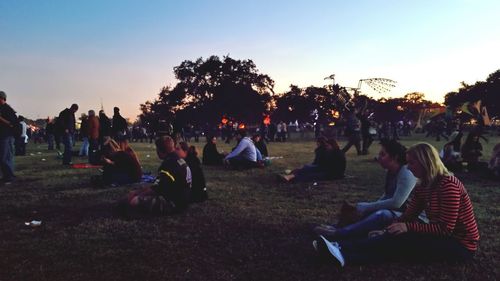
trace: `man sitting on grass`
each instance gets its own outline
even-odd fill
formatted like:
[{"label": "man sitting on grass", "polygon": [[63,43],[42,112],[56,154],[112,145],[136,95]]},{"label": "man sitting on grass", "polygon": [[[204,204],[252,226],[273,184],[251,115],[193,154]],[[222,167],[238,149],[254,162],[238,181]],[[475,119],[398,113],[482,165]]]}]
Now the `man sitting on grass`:
[{"label": "man sitting on grass", "polygon": [[241,129],[236,132],[236,140],[238,141],[238,145],[234,148],[232,152],[226,156],[224,160],[224,164],[229,167],[235,169],[246,169],[253,168],[258,166],[257,159],[257,153],[256,148],[253,142],[247,135],[246,130]]},{"label": "man sitting on grass", "polygon": [[156,180],[152,186],[135,191],[130,192],[127,198],[119,202],[118,209],[122,214],[127,211],[130,207],[137,210],[158,215],[178,213],[186,209],[190,200],[189,196],[190,188],[186,178],[188,166],[185,161],[178,156],[175,151],[175,145],[173,139],[168,136],[164,136],[156,140],[156,149],[158,157],[163,160],[161,165],[158,170],[158,175]]}]

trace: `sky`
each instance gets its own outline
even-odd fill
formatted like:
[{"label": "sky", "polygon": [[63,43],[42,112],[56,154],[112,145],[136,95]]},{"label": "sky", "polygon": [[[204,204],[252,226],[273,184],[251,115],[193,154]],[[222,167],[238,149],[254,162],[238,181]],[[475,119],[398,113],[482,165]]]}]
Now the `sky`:
[{"label": "sky", "polygon": [[462,80],[470,84],[486,79],[489,74],[500,68],[500,25],[497,20],[500,9],[500,1],[444,0],[401,1],[377,0],[368,1],[224,0],[143,1],[137,0],[0,0],[0,89],[8,94],[7,102],[20,114],[32,119],[54,116],[73,103],[79,104],[81,113],[90,109],[99,110],[102,103],[108,115],[112,115],[112,107],[119,106],[124,116],[134,120],[139,113],[139,104],[155,99],[162,87],[176,85],[173,68],[185,60],[228,55],[235,59],[252,59],[260,72],[269,75],[275,82],[275,93],[285,93],[291,84],[306,87],[311,85],[320,87],[332,83],[324,77],[335,74],[335,81],[342,86],[357,87],[359,79],[379,77],[397,81],[396,87],[389,93],[379,94],[362,83],[361,92],[373,97],[400,97],[409,92],[423,92],[427,99],[442,102],[446,93],[457,90]]}]

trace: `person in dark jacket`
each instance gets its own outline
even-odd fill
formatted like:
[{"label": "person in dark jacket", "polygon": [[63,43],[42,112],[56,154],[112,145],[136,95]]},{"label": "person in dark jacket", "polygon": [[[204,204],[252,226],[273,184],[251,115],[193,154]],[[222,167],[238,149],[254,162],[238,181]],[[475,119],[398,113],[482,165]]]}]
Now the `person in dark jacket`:
[{"label": "person in dark jacket", "polygon": [[186,181],[188,166],[185,161],[178,156],[175,151],[175,144],[172,138],[168,136],[162,136],[156,140],[156,148],[158,156],[163,161],[158,170],[158,175],[155,182],[152,186],[148,187],[129,193],[127,199],[119,204],[119,211],[128,210],[128,207],[159,215],[168,214],[172,214],[181,212],[187,208],[189,204],[189,197],[190,189],[187,180]]},{"label": "person in dark jacket", "polygon": [[48,146],[48,150],[54,150],[55,131],[56,128],[55,127],[54,120],[52,120],[49,118],[47,118],[46,131],[46,135]]},{"label": "person in dark jacket", "polygon": [[267,146],[265,142],[262,138],[260,134],[255,134],[252,139],[254,143],[256,148],[259,150],[263,158],[269,156],[268,153]]},{"label": "person in dark jacket", "polygon": [[112,126],[113,138],[118,139],[116,140],[128,138],[127,137],[127,132],[128,128],[126,120],[120,115],[120,110],[118,107],[114,107],[114,113],[112,121]]},{"label": "person in dark jacket", "polygon": [[111,122],[110,120],[104,112],[105,111],[101,110],[99,112],[99,145],[102,150],[102,148],[105,140],[106,138],[111,136]]},{"label": "person in dark jacket", "polygon": [[217,149],[216,142],[217,140],[215,136],[213,137],[207,137],[207,144],[204,146],[203,151],[202,162],[203,160],[203,165],[223,165],[224,154],[223,153],[219,153]]},{"label": "person in dark jacket", "polygon": [[7,97],[6,92],[0,91],[0,169],[2,173],[2,182],[5,184],[9,184],[15,179],[14,172],[14,161],[13,163],[14,153],[13,149],[14,143],[14,127],[18,122],[16,114],[14,110],[6,103]]},{"label": "person in dark jacket", "polygon": [[319,137],[317,140],[317,147],[315,151],[315,158],[312,164],[308,164],[299,169],[294,170],[290,175],[280,175],[281,180],[288,182],[305,182],[317,180],[330,180],[343,178],[346,167],[346,159],[344,153],[340,149],[336,141],[332,139],[330,141],[324,137]]},{"label": "person in dark jacket", "polygon": [[72,164],[71,160],[72,156],[72,150],[74,142],[75,124],[75,114],[78,109],[78,104],[72,104],[70,108],[67,108],[60,112],[58,119],[58,124],[59,122],[60,129],[62,136],[62,140],[65,147],[63,157],[63,165],[70,165]]}]

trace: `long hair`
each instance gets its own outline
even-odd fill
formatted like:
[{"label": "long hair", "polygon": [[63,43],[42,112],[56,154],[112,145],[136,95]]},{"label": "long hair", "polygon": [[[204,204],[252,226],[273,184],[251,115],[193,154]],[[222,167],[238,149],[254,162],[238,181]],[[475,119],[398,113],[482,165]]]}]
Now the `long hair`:
[{"label": "long hair", "polygon": [[424,187],[431,187],[440,177],[445,176],[451,175],[451,174],[440,159],[438,151],[431,145],[427,143],[417,143],[409,148],[406,154],[413,158],[421,165],[424,170],[425,174],[420,180],[420,185]]}]

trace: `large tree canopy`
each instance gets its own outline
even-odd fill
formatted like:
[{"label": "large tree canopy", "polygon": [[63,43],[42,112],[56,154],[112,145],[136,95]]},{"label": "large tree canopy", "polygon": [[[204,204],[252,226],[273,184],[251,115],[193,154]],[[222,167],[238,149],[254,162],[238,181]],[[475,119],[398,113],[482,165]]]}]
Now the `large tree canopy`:
[{"label": "large tree canopy", "polygon": [[141,118],[148,116],[156,116],[153,118],[161,118],[170,119],[174,116],[178,123],[186,123],[190,122],[201,124],[209,123],[214,124],[221,120],[222,114],[240,121],[250,123],[258,122],[264,112],[269,111],[273,93],[274,81],[267,75],[259,73],[253,60],[235,60],[226,55],[222,60],[217,56],[212,56],[205,60],[200,58],[195,61],[186,60],[174,69],[175,76],[180,81],[171,89],[167,87],[162,89],[157,100],[141,105],[142,114]]}]

